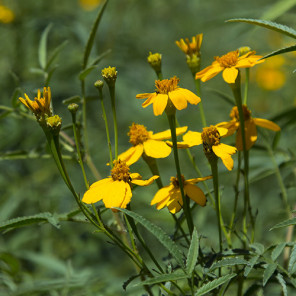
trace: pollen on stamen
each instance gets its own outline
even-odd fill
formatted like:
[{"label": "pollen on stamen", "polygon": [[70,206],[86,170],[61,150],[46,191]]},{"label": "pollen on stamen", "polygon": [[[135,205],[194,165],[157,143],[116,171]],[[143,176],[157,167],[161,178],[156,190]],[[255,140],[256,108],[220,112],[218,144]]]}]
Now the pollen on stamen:
[{"label": "pollen on stamen", "polygon": [[129,142],[134,146],[141,144],[148,140],[149,136],[149,134],[145,126],[143,125],[133,123],[132,126],[128,127],[130,128],[130,132],[129,130],[128,135],[130,138]]},{"label": "pollen on stamen", "polygon": [[215,57],[215,59],[222,67],[229,68],[235,66],[237,63],[239,55],[239,51],[237,50],[228,53],[220,57]]},{"label": "pollen on stamen", "polygon": [[211,148],[211,147],[215,145],[219,145],[220,143],[220,134],[218,130],[215,126],[211,126],[209,127],[203,128],[203,132],[201,133],[201,137],[204,144],[205,146],[205,144]]},{"label": "pollen on stamen", "polygon": [[111,171],[111,176],[114,182],[115,181],[123,181],[128,183],[130,180],[129,167],[126,163],[125,161],[118,160],[115,160],[113,169]]},{"label": "pollen on stamen", "polygon": [[155,83],[156,88],[158,93],[163,94],[169,94],[167,93],[173,91],[178,88],[179,78],[175,77],[173,77],[169,79],[160,80],[156,80]]}]

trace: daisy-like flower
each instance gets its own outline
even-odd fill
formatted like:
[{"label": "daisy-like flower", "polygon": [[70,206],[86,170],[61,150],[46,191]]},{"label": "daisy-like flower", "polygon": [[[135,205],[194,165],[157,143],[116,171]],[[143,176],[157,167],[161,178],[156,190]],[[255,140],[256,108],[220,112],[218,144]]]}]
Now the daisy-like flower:
[{"label": "daisy-like flower", "polygon": [[37,118],[41,118],[40,117],[45,115],[50,116],[52,115],[50,107],[51,97],[51,92],[50,87],[44,87],[43,92],[43,97],[41,97],[41,93],[39,89],[38,90],[37,97],[34,98],[34,101],[30,100],[26,93],[25,95],[24,93],[25,99],[19,96],[19,99],[26,107],[32,111]]},{"label": "daisy-like flower", "polygon": [[[251,112],[246,105],[243,105],[243,109],[245,129],[246,145],[246,150],[249,150],[253,146],[257,139],[257,130],[256,125],[273,131],[280,131],[280,127],[276,124],[269,120],[259,118],[255,118],[251,117]],[[230,114],[231,121],[219,123],[217,126],[227,128],[228,130],[227,136],[232,134],[237,130],[236,137],[236,147],[239,151],[243,151],[242,135],[240,126],[239,115],[238,111],[237,106],[234,106],[231,111]]]},{"label": "daisy-like flower", "polygon": [[231,84],[234,83],[238,75],[238,68],[249,68],[254,66],[257,64],[264,62],[264,60],[259,60],[262,56],[255,55],[255,51],[251,51],[244,54],[240,57],[239,50],[237,50],[228,53],[220,57],[214,57],[215,61],[209,66],[197,73],[195,77],[197,79],[201,79],[201,81],[205,82],[214,77],[223,70],[222,74],[224,81]]},{"label": "daisy-like flower", "polygon": [[[171,177],[170,181],[170,185],[164,187],[159,190],[156,194],[151,202],[151,206],[152,205],[156,204],[156,208],[159,210],[167,206],[170,212],[174,214],[180,211],[183,205],[182,195],[181,195],[179,183],[177,178]],[[202,190],[198,187],[193,184],[210,179],[213,176],[209,176],[201,178],[197,178],[185,180],[184,176],[182,174],[182,180],[184,192],[185,196],[186,195],[191,199],[198,204],[203,207],[206,205],[206,198]]]},{"label": "daisy-like flower", "polygon": [[202,32],[201,34],[197,34],[197,35],[192,37],[192,41],[190,42],[191,41],[187,38],[185,38],[185,41],[182,37],[180,40],[181,41],[175,41],[176,45],[187,55],[190,56],[195,55],[199,56],[200,54],[200,50],[202,42],[203,36]]},{"label": "daisy-like flower", "polygon": [[131,188],[132,184],[142,186],[146,186],[152,184],[154,180],[160,176],[153,176],[147,180],[142,180],[142,177],[137,173],[129,173],[129,166],[123,161],[117,160],[119,161],[114,161],[114,166],[111,172],[111,176],[107,178],[98,181],[92,184],[89,189],[83,196],[82,201],[87,204],[92,204],[97,202],[103,200],[104,204],[106,208],[112,208],[114,207],[125,208],[130,201],[132,196],[132,192]]},{"label": "daisy-like flower", "polygon": [[[171,152],[171,148],[164,142],[162,140],[171,139],[171,134],[170,130],[154,134],[152,131],[147,131],[146,127],[143,125],[133,123],[129,130],[128,135],[131,139],[129,141],[133,146],[123,153],[118,156],[118,159],[126,161],[127,165],[130,165],[136,162],[142,155],[144,153],[148,156],[154,158],[164,158],[168,156]],[[180,135],[186,132],[187,126],[184,127],[176,128],[176,134]]]},{"label": "daisy-like flower", "polygon": [[162,114],[168,105],[173,105],[176,109],[181,110],[187,108],[187,102],[194,105],[198,104],[201,100],[200,98],[190,91],[186,89],[180,88],[178,86],[179,79],[177,77],[173,77],[173,78],[161,80],[156,80],[155,83],[156,88],[156,92],[152,93],[147,93],[139,94],[135,97],[141,99],[148,99],[141,106],[145,108],[150,105],[153,104],[154,115],[157,116]]}]

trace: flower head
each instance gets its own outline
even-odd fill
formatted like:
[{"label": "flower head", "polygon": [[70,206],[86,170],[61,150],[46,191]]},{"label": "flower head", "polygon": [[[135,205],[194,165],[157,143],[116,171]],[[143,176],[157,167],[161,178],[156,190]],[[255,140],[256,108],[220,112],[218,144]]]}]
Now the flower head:
[{"label": "flower head", "polygon": [[178,41],[175,42],[176,44],[186,55],[190,56],[197,55],[195,56],[200,56],[200,50],[203,37],[203,36],[202,32],[201,34],[197,34],[197,35],[192,37],[192,41],[190,42],[191,41],[187,38],[185,38],[185,42],[183,38],[182,38]]},{"label": "flower head", "polygon": [[[174,214],[180,211],[183,205],[182,195],[181,195],[179,183],[177,178],[171,176],[170,185],[164,187],[159,190],[156,194],[151,202],[151,206],[152,205],[156,204],[156,208],[159,210],[167,206],[170,212]],[[198,187],[193,184],[212,178],[212,176],[205,177],[201,178],[197,178],[186,180],[182,175],[183,190],[184,188],[184,194],[201,206],[204,207],[206,204],[206,198],[202,190]]]},{"label": "flower head", "polygon": [[152,93],[148,93],[138,94],[135,98],[142,99],[148,98],[142,105],[145,108],[150,105],[153,104],[154,115],[157,116],[162,114],[168,105],[170,106],[173,105],[175,109],[181,110],[187,108],[187,102],[197,105],[200,101],[200,98],[190,91],[186,89],[180,88],[178,86],[179,79],[177,77],[173,77],[173,78],[161,80],[156,80],[155,83],[156,88],[156,92]]},{"label": "flower head", "polygon": [[[123,153],[118,156],[118,159],[125,161],[129,165],[135,163],[141,156],[144,152],[148,156],[154,158],[164,158],[168,156],[171,152],[171,148],[166,145],[167,144],[161,140],[169,139],[171,138],[171,134],[170,130],[154,134],[152,131],[147,131],[146,127],[142,125],[133,123],[130,127],[128,134],[130,138],[129,142],[133,145],[133,146]],[[179,135],[185,133],[188,127],[181,127],[176,129],[176,134]]]},{"label": "flower head", "polygon": [[[245,128],[246,146],[246,150],[249,150],[253,146],[257,139],[257,130],[256,126],[258,126],[275,131],[279,131],[280,127],[276,124],[271,121],[265,119],[255,118],[251,117],[251,112],[246,105],[243,105],[244,122]],[[236,136],[236,147],[239,151],[243,151],[242,135],[240,126],[239,115],[238,111],[237,106],[234,106],[231,111],[230,114],[231,121],[219,123],[217,126],[229,129],[228,130],[227,136],[232,134],[237,131]]]},{"label": "flower head", "polygon": [[51,97],[51,92],[50,87],[44,87],[43,92],[43,97],[41,97],[41,93],[39,89],[38,90],[37,97],[34,98],[34,101],[30,100],[26,93],[25,95],[24,93],[25,99],[19,96],[19,99],[27,108],[31,110],[38,119],[41,117],[46,116],[51,116],[52,114],[50,107]]},{"label": "flower head", "polygon": [[162,55],[160,53],[156,53],[152,54],[152,52],[149,52],[149,57],[148,55],[147,60],[150,65],[155,71],[156,73],[160,73],[161,71]]},{"label": "flower head", "polygon": [[114,207],[125,208],[130,201],[132,196],[131,186],[133,184],[141,186],[146,186],[152,184],[153,181],[160,176],[153,176],[147,180],[142,180],[142,177],[137,173],[129,173],[129,167],[124,161],[118,160],[119,161],[114,161],[114,165],[111,171],[111,176],[107,178],[100,180],[96,182],[91,185],[88,191],[86,191],[82,199],[83,203],[90,204],[95,203],[103,199],[104,204],[106,208],[112,208]]},{"label": "flower head", "polygon": [[0,5],[0,22],[5,23],[11,23],[14,19],[15,17],[13,11],[7,7],[3,5]]},{"label": "flower head", "polygon": [[250,51],[240,56],[239,49],[228,53],[220,57],[214,57],[215,61],[212,64],[196,74],[195,78],[200,79],[204,82],[214,77],[223,70],[222,76],[226,83],[234,83],[238,75],[238,68],[249,68],[254,66],[257,64],[264,62],[264,60],[259,60],[262,56],[255,55],[255,51]]},{"label": "flower head", "polygon": [[108,68],[104,68],[101,73],[104,79],[108,85],[110,88],[110,86],[114,86],[117,78],[117,72],[116,67],[113,67],[109,66]]}]

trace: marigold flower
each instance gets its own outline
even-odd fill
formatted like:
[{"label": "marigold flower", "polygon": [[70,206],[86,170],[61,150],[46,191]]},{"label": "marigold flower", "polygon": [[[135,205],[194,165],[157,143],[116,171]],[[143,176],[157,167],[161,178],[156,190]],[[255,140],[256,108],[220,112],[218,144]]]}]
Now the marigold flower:
[{"label": "marigold flower", "polygon": [[125,208],[130,201],[132,196],[131,186],[133,184],[141,186],[146,186],[152,184],[155,179],[159,178],[159,176],[153,176],[147,180],[142,180],[142,177],[137,173],[129,173],[129,166],[123,161],[119,160],[114,162],[114,166],[111,172],[111,176],[107,178],[98,181],[92,184],[89,189],[85,193],[82,199],[83,203],[90,204],[95,203],[103,199],[104,204],[106,208],[112,208],[114,207]]},{"label": "marigold flower", "polygon": [[34,101],[30,100],[26,93],[25,95],[24,93],[25,99],[19,96],[19,99],[26,107],[32,111],[37,118],[38,118],[45,115],[49,116],[53,115],[52,114],[50,107],[51,97],[51,92],[50,87],[44,87],[43,92],[43,97],[41,97],[41,93],[39,89],[38,90],[37,97],[34,98]]},{"label": "marigold flower", "polygon": [[[174,214],[180,211],[183,205],[182,195],[181,195],[179,183],[177,178],[171,177],[170,181],[170,185],[164,187],[159,190],[155,195],[152,201],[151,200],[151,205],[157,204],[156,207],[159,210],[167,206],[170,212]],[[204,207],[206,204],[206,197],[203,192],[200,188],[193,184],[210,179],[213,176],[209,176],[201,178],[197,178],[185,180],[184,176],[182,174],[182,179],[184,194],[201,206]]]},{"label": "marigold flower", "polygon": [[[143,125],[133,123],[129,130],[128,135],[131,139],[129,141],[133,146],[123,153],[118,156],[118,159],[126,161],[127,165],[130,165],[136,162],[141,156],[144,152],[148,156],[154,158],[164,158],[168,156],[171,152],[171,148],[166,145],[167,144],[161,140],[170,139],[171,137],[171,131],[169,130],[155,134],[151,131],[147,131],[146,127]],[[187,126],[184,127],[176,128],[176,134],[180,135],[186,132]]]},{"label": "marigold flower", "polygon": [[176,44],[185,54],[190,56],[195,55],[199,56],[200,54],[200,50],[203,37],[203,36],[202,32],[201,34],[197,34],[197,35],[192,37],[192,41],[190,42],[191,41],[187,38],[185,38],[185,42],[183,38],[180,39],[180,41],[175,41]]},{"label": "marigold flower", "polygon": [[[279,131],[280,127],[276,124],[269,120],[259,118],[255,118],[251,117],[251,112],[246,105],[243,105],[244,120],[245,128],[246,146],[246,150],[249,150],[253,146],[257,139],[257,130],[256,125],[274,131]],[[229,129],[227,135],[232,135],[237,130],[236,139],[236,148],[240,151],[244,150],[243,149],[242,136],[241,131],[238,111],[237,106],[234,106],[231,111],[230,114],[231,121],[219,123],[217,126]]]},{"label": "marigold flower", "polygon": [[238,68],[249,68],[255,66],[256,64],[263,63],[265,60],[259,60],[262,56],[255,55],[255,51],[250,51],[240,57],[239,50],[237,50],[228,53],[220,57],[214,57],[215,61],[209,66],[197,73],[196,73],[195,79],[201,79],[201,81],[205,82],[214,77],[223,70],[222,76],[226,83],[234,83],[238,75]]},{"label": "marigold flower", "polygon": [[190,91],[186,89],[180,88],[178,86],[179,79],[177,77],[173,77],[173,78],[161,80],[156,80],[155,83],[156,88],[156,92],[152,93],[148,93],[138,94],[135,98],[142,99],[148,99],[141,106],[145,108],[150,105],[153,104],[154,115],[157,116],[162,114],[166,108],[168,104],[173,104],[174,107],[179,110],[185,109],[187,106],[187,102],[194,105],[198,104],[201,100],[200,98]]}]

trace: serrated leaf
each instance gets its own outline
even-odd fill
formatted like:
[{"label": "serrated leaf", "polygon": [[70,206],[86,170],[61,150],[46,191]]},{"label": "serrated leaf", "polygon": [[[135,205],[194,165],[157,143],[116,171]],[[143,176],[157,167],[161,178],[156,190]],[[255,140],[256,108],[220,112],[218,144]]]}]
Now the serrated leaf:
[{"label": "serrated leaf", "polygon": [[81,103],[81,97],[79,96],[74,96],[70,97],[66,99],[65,99],[61,102],[66,105],[73,103]]},{"label": "serrated leaf", "polygon": [[120,208],[115,208],[118,210],[133,218],[133,219],[139,223],[143,226],[156,237],[159,241],[169,252],[175,259],[179,265],[181,265],[184,269],[183,257],[182,253],[179,247],[178,246],[161,228],[154,224],[149,221],[140,215],[134,212],[132,212],[128,210]]},{"label": "serrated leaf", "polygon": [[276,277],[278,281],[282,287],[282,291],[284,296],[288,296],[286,283],[283,277],[279,272],[276,276]]},{"label": "serrated leaf", "polygon": [[43,213],[41,213],[34,215],[15,218],[0,222],[0,230],[4,230],[13,228],[17,228],[25,226],[42,222],[48,222],[57,228],[60,228],[60,225],[57,219],[51,213],[47,212]]},{"label": "serrated leaf", "polygon": [[267,264],[267,266],[264,271],[263,276],[263,286],[265,286],[268,281],[275,271],[277,267],[277,264],[273,263],[269,263],[271,264]]},{"label": "serrated leaf", "polygon": [[282,252],[286,245],[286,243],[280,243],[282,244],[278,244],[274,249],[271,254],[271,257],[274,262]]},{"label": "serrated leaf", "polygon": [[225,21],[228,22],[243,22],[256,25],[267,28],[271,30],[279,32],[288,36],[296,39],[296,31],[293,29],[287,26],[280,24],[274,22],[257,19],[237,18],[236,19],[232,19]]},{"label": "serrated leaf", "polygon": [[54,49],[52,53],[49,58],[45,68],[46,72],[50,66],[58,55],[62,50],[68,43],[68,40],[65,40],[64,42]]},{"label": "serrated leaf", "polygon": [[197,231],[195,226],[192,235],[192,237],[190,245],[187,256],[186,265],[186,273],[190,275],[193,271],[197,261],[199,252],[199,239]]},{"label": "serrated leaf", "polygon": [[296,244],[295,244],[292,249],[289,260],[288,268],[288,272],[291,273],[293,272],[293,268],[296,262]]},{"label": "serrated leaf", "polygon": [[98,28],[98,26],[103,15],[105,9],[108,2],[108,0],[105,0],[105,1],[101,9],[98,14],[96,19],[93,25],[88,39],[84,53],[83,64],[83,68],[84,70],[87,66],[88,61],[89,57],[94,41],[95,36]]},{"label": "serrated leaf", "polygon": [[285,53],[296,51],[296,45],[291,45],[293,46],[286,47],[272,52],[262,57],[261,59],[265,59],[269,58],[273,56],[279,55]]},{"label": "serrated leaf", "polygon": [[265,249],[263,245],[260,243],[254,243],[249,246],[253,249],[254,249],[257,254],[261,255],[263,254]]},{"label": "serrated leaf", "polygon": [[48,34],[52,27],[52,24],[49,24],[44,30],[41,36],[40,42],[39,45],[38,55],[40,67],[45,70],[47,58],[47,42]]},{"label": "serrated leaf", "polygon": [[188,275],[184,273],[178,272],[179,273],[163,274],[146,280],[135,285],[134,286],[134,287],[144,285],[151,285],[163,282],[174,281],[187,278],[188,276]]},{"label": "serrated leaf", "polygon": [[228,266],[243,265],[247,265],[251,264],[247,261],[241,258],[228,258],[221,260],[215,263],[210,267],[209,272],[213,271],[214,269],[223,267]]},{"label": "serrated leaf", "polygon": [[94,64],[93,66],[91,66],[87,68],[79,73],[79,78],[80,80],[84,80],[93,70],[97,68],[96,64],[95,66]]},{"label": "serrated leaf", "polygon": [[253,257],[249,260],[249,265],[245,267],[244,274],[245,277],[249,276],[248,275],[251,271],[258,260],[260,256],[258,255],[257,255]]},{"label": "serrated leaf", "polygon": [[223,276],[219,278],[209,282],[206,284],[200,287],[195,295],[196,296],[200,296],[205,294],[213,290],[223,284],[227,282],[231,279],[235,277],[237,275],[235,274],[229,274],[224,276]]},{"label": "serrated leaf", "polygon": [[277,224],[271,228],[270,227],[270,231],[278,228],[286,227],[291,225],[295,225],[296,223],[296,217],[293,218],[289,219],[288,219],[281,222]]}]

